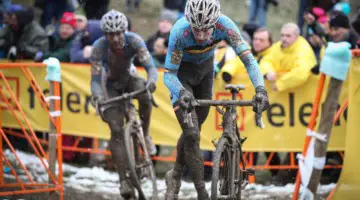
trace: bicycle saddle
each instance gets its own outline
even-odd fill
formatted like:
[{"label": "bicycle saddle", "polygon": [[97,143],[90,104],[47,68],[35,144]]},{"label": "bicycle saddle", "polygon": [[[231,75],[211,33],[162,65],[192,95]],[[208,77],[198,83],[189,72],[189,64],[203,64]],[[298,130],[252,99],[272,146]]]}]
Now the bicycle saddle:
[{"label": "bicycle saddle", "polygon": [[241,84],[229,84],[225,86],[225,90],[232,90],[230,91],[236,90],[237,91],[246,89],[245,88],[245,86]]}]

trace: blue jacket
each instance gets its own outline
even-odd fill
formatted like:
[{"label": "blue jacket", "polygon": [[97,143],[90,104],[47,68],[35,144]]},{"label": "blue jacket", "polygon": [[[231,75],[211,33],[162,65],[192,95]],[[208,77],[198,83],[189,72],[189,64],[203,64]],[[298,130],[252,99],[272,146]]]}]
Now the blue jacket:
[{"label": "blue jacket", "polygon": [[[92,45],[97,39],[103,36],[103,33],[100,27],[100,20],[89,20],[88,23],[87,27],[84,31],[79,33],[75,40],[73,41],[72,46],[70,52],[70,62],[77,63],[89,63],[89,59],[85,59],[83,56],[83,48],[88,45]],[[83,36],[86,31],[90,34],[88,40],[84,44]]]}]

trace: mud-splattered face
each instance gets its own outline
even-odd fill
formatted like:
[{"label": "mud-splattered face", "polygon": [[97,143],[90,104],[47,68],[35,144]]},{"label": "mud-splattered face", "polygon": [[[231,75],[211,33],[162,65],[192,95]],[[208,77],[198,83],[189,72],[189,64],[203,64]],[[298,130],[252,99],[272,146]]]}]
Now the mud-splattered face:
[{"label": "mud-splattered face", "polygon": [[200,29],[192,27],[191,28],[191,29],[196,41],[201,44],[202,43],[206,42],[207,41],[211,38],[212,32],[213,34],[214,29],[213,27],[206,29]]},{"label": "mud-splattered face", "polygon": [[105,35],[109,43],[111,50],[116,51],[116,52],[122,50],[124,48],[125,44],[125,36],[124,32],[109,32],[111,33],[106,33]]}]

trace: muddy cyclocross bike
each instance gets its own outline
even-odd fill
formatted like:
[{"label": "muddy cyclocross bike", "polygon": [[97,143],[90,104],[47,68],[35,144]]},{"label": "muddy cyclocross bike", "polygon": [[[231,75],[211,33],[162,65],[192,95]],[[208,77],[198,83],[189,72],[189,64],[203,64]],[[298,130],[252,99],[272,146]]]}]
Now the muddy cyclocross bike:
[{"label": "muddy cyclocross bike", "polygon": [[124,134],[125,148],[127,161],[126,166],[126,175],[131,181],[137,192],[138,199],[143,200],[147,200],[149,199],[154,200],[158,200],[158,193],[156,180],[156,176],[154,168],[150,154],[147,149],[139,116],[135,106],[132,102],[132,98],[142,93],[146,92],[151,98],[152,102],[155,107],[158,107],[152,96],[151,92],[146,89],[142,89],[129,93],[125,93],[120,96],[99,102],[96,106],[99,114],[102,116],[106,109],[111,109],[113,104],[124,103],[125,109],[125,117],[126,121]]},{"label": "muddy cyclocross bike", "polygon": [[[196,100],[195,106],[215,106],[218,113],[222,114],[222,122],[223,132],[218,142],[212,141],[216,148],[213,160],[213,166],[211,190],[211,200],[226,199],[237,200],[241,200],[241,191],[245,188],[248,183],[248,176],[254,174],[254,170],[246,167],[246,163],[243,156],[242,145],[246,138],[240,138],[240,132],[237,125],[237,115],[236,106],[256,106],[253,100],[235,100],[240,90],[244,90],[246,88],[242,85],[226,85],[225,89],[230,91],[232,95],[232,100]],[[261,115],[256,113],[255,116],[256,125],[261,128],[264,128]],[[193,126],[191,119],[191,113],[186,113],[185,122],[189,126]]]}]

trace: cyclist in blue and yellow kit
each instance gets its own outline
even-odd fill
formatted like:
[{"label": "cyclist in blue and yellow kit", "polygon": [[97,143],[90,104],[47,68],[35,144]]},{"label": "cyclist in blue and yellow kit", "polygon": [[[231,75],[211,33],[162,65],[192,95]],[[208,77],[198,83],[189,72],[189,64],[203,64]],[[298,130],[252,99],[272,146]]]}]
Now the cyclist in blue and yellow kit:
[{"label": "cyclist in blue and yellow kit", "polygon": [[[226,16],[220,14],[220,4],[219,0],[188,0],[185,9],[185,16],[177,21],[171,31],[170,35],[168,51],[165,63],[166,71],[164,75],[164,82],[170,91],[172,103],[174,107],[180,106],[181,109],[175,111],[176,116],[181,126],[183,132],[178,141],[177,148],[177,156],[174,168],[167,173],[165,177],[167,186],[165,197],[166,200],[171,200],[176,199],[181,185],[181,176],[184,166],[187,165],[192,172],[192,178],[197,191],[199,200],[207,200],[209,197],[205,189],[205,184],[203,178],[203,160],[199,146],[201,126],[205,120],[209,111],[209,107],[196,107],[194,110],[195,99],[211,99],[214,74],[214,66],[213,62],[214,50],[217,43],[225,39],[232,48],[233,48],[245,66],[255,89],[254,101],[257,103],[253,110],[257,113],[261,113],[267,109],[269,104],[267,93],[264,87],[264,81],[258,65],[251,52],[241,36],[239,30],[233,21]],[[194,127],[188,127],[184,122],[184,112],[191,112]]]}]

